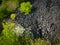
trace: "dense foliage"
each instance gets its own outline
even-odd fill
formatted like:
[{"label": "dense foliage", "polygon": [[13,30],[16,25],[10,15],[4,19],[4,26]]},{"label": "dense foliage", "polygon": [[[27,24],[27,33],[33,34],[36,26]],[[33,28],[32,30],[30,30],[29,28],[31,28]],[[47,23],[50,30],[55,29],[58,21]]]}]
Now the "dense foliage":
[{"label": "dense foliage", "polygon": [[5,5],[7,10],[7,11],[11,11],[15,10],[18,6],[19,3],[18,0],[2,0],[2,5]]},{"label": "dense foliage", "polygon": [[20,11],[25,13],[26,15],[30,13],[28,12],[31,12],[32,6],[30,2],[24,2],[20,4],[20,8],[19,9]]},{"label": "dense foliage", "polygon": [[17,0],[2,0],[2,2],[0,6],[0,20],[8,16],[9,14],[10,13],[14,10],[19,6],[19,1]]},{"label": "dense foliage", "polygon": [[1,20],[5,17],[6,17],[9,12],[7,11],[5,6],[3,4],[0,8],[0,20]]},{"label": "dense foliage", "polygon": [[16,14],[11,14],[10,17],[13,21],[16,17]]},{"label": "dense foliage", "polygon": [[10,22],[6,22],[4,23],[3,24],[3,28],[4,28],[1,34],[0,35],[0,45],[14,45],[15,42],[19,40],[18,39],[17,35],[13,32],[11,30],[14,26],[15,24]]}]

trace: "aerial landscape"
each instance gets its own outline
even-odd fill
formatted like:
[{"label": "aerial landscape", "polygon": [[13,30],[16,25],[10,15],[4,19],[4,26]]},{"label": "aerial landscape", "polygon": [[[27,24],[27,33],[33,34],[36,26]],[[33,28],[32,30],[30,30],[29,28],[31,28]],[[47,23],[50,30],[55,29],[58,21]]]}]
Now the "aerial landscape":
[{"label": "aerial landscape", "polygon": [[60,45],[60,0],[0,0],[0,45]]}]

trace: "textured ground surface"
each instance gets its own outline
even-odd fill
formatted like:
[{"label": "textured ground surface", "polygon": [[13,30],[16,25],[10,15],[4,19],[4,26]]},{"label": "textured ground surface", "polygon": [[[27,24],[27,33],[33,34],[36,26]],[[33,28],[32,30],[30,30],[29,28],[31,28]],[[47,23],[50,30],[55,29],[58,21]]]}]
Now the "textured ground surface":
[{"label": "textured ground surface", "polygon": [[60,33],[59,29],[60,31],[60,0],[31,0],[31,2],[33,6],[32,12],[28,15],[26,16],[22,13],[21,13],[17,10],[14,12],[17,13],[16,22],[17,22],[22,25],[22,26],[28,30],[30,30],[33,34],[35,38],[39,37],[50,38],[51,38],[51,39],[55,37],[57,33]]}]

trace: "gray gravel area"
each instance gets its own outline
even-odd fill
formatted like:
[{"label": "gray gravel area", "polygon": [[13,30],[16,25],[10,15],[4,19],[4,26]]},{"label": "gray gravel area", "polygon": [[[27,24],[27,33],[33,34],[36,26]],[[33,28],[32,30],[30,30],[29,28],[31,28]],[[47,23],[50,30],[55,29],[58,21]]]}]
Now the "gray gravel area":
[{"label": "gray gravel area", "polygon": [[30,30],[33,34],[35,38],[42,37],[52,39],[55,37],[56,37],[57,34],[60,34],[60,30],[59,32],[60,28],[60,0],[32,0],[31,2],[33,6],[32,12],[30,12],[30,14],[26,16],[26,15],[23,14],[25,13],[22,13],[17,10],[14,12],[17,14],[16,21],[17,22],[22,25],[25,29]]}]

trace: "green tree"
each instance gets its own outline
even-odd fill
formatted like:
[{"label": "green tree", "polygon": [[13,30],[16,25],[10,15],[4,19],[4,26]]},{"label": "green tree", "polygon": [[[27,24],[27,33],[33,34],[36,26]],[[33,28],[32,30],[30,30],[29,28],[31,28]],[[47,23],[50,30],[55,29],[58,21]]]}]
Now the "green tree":
[{"label": "green tree", "polygon": [[31,12],[32,6],[30,2],[23,2],[22,4],[21,2],[19,9],[20,11],[25,13],[26,15],[30,13],[28,12]]}]

